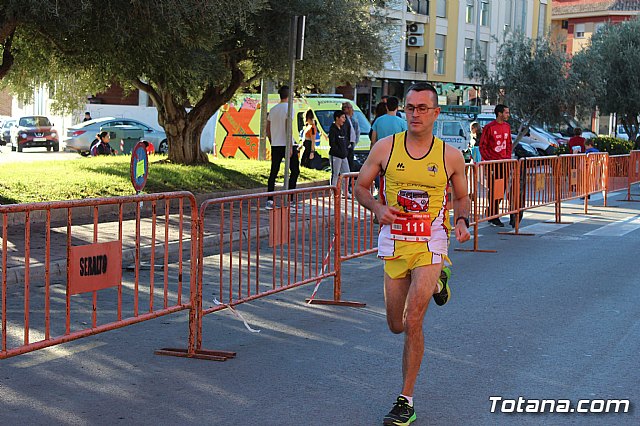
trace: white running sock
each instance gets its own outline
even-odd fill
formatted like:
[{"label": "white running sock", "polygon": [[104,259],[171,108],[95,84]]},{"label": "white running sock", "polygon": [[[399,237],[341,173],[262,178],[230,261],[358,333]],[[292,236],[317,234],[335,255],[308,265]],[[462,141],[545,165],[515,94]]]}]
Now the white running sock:
[{"label": "white running sock", "polygon": [[399,395],[401,396],[408,400],[409,405],[412,407],[413,407],[413,397],[411,396],[409,396],[401,394]]}]

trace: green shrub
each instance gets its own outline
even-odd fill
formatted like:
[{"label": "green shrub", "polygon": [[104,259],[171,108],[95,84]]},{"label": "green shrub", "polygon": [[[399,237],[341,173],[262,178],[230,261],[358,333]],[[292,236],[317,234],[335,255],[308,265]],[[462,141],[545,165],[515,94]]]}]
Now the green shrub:
[{"label": "green shrub", "polygon": [[591,140],[596,148],[603,152],[607,152],[611,155],[615,155],[628,154],[632,150],[634,145],[632,141],[629,141],[611,137],[605,136],[599,136],[591,139]]},{"label": "green shrub", "polygon": [[[602,152],[607,152],[611,155],[615,155],[628,154],[633,148],[633,142],[606,136],[598,136],[590,139],[595,147]],[[567,143],[566,145],[560,145],[557,154],[559,155],[572,153]]]},{"label": "green shrub", "polygon": [[561,144],[558,146],[557,155],[571,154],[572,153],[570,149],[568,144]]}]

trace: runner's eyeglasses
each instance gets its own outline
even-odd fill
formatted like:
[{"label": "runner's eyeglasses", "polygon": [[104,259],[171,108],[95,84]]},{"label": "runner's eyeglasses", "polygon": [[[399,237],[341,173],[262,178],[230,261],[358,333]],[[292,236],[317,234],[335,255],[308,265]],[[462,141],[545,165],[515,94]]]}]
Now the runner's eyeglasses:
[{"label": "runner's eyeglasses", "polygon": [[421,114],[428,112],[430,110],[439,108],[439,106],[435,107],[427,107],[429,106],[423,104],[414,106],[414,105],[409,104],[405,106],[406,113],[407,112],[413,114],[417,112]]}]

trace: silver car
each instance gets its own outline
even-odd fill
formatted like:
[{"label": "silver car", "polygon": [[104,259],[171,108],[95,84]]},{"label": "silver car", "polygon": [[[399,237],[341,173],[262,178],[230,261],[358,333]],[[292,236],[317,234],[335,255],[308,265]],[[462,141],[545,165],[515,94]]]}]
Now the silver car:
[{"label": "silver car", "polygon": [[11,141],[11,128],[16,125],[16,120],[12,119],[8,119],[3,121],[2,125],[0,128],[0,145],[8,145]]},{"label": "silver car", "polygon": [[156,153],[166,154],[168,151],[168,144],[165,132],[161,130],[157,130],[148,125],[136,120],[125,118],[104,117],[94,119],[80,123],[67,129],[67,135],[63,140],[66,145],[66,149],[75,151],[85,156],[89,155],[90,146],[102,127],[118,125],[127,125],[141,128],[144,132],[144,139],[153,144]]}]

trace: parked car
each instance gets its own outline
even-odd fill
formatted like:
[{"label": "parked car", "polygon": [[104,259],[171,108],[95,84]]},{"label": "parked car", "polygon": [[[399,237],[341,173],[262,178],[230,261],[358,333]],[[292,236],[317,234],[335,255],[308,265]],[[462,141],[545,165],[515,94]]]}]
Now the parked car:
[{"label": "parked car", "polygon": [[90,120],[68,128],[67,135],[63,140],[66,145],[66,149],[76,151],[84,156],[89,155],[90,147],[92,142],[103,127],[124,126],[132,126],[143,129],[144,134],[143,139],[151,143],[155,148],[155,153],[161,153],[163,154],[168,152],[168,144],[165,132],[154,128],[146,124],[136,120],[126,118],[104,117]]},{"label": "parked car", "polygon": [[11,128],[15,126],[16,120],[10,119],[3,121],[2,125],[0,128],[0,145],[6,145],[11,143]]},{"label": "parked car", "polygon": [[47,117],[43,116],[24,116],[16,119],[16,125],[10,128],[10,140],[12,151],[16,150],[21,153],[24,148],[41,147],[46,147],[48,151],[59,151],[59,140],[57,132]]},{"label": "parked car", "polygon": [[623,125],[619,124],[618,126],[617,124],[617,131],[615,137],[619,139],[628,140],[629,140],[629,136],[626,131]]},{"label": "parked car", "polygon": [[[548,156],[555,155],[558,150],[558,143],[546,140],[542,141],[533,138],[529,136],[522,136],[521,141],[528,145],[532,147],[537,151],[540,156]],[[512,141],[515,142],[517,137],[517,133],[512,133]]]}]

